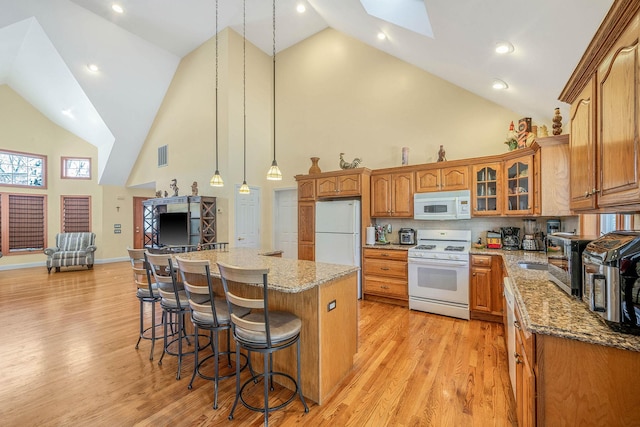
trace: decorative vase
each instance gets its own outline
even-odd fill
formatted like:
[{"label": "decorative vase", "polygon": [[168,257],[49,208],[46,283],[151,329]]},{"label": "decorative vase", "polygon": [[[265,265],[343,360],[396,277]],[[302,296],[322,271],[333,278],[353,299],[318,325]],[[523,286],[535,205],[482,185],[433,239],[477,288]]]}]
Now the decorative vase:
[{"label": "decorative vase", "polygon": [[310,159],[312,163],[312,164],[308,172],[310,174],[317,174],[321,173],[321,170],[318,165],[319,157],[311,157]]},{"label": "decorative vase", "polygon": [[559,108],[555,108],[555,113],[553,119],[552,117],[553,126],[552,124],[553,132],[552,130],[553,135],[560,135],[562,132],[562,117],[560,113],[560,109]]}]

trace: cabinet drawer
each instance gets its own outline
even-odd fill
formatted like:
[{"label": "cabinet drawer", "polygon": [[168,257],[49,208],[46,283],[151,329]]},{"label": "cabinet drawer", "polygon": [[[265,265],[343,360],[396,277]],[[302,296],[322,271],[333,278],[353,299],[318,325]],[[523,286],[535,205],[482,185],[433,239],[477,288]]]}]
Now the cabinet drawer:
[{"label": "cabinet drawer", "polygon": [[407,263],[399,261],[387,260],[370,259],[364,258],[364,275],[375,275],[379,276],[401,278],[406,280],[408,276]]},{"label": "cabinet drawer", "polygon": [[407,261],[408,252],[401,250],[379,249],[373,249],[365,248],[364,251],[364,258],[386,259],[388,260]]},{"label": "cabinet drawer", "polygon": [[491,266],[491,255],[472,255],[471,258],[471,264],[475,266],[481,266],[490,268]]},{"label": "cabinet drawer", "polygon": [[379,277],[364,276],[363,292],[369,294],[374,294],[378,295],[408,299],[408,286],[406,280],[396,279],[386,279]]}]

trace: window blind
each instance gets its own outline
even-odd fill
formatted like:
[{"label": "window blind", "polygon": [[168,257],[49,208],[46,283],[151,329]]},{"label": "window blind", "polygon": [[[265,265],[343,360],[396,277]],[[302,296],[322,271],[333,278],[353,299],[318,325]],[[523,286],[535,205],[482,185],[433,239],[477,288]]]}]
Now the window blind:
[{"label": "window blind", "polygon": [[62,232],[87,232],[91,231],[91,218],[90,207],[91,203],[90,196],[62,196]]},{"label": "window blind", "polygon": [[44,249],[45,241],[45,196],[31,195],[14,195],[10,194],[8,198],[9,202],[9,211],[8,216],[9,224],[9,251],[34,250],[40,250]]}]

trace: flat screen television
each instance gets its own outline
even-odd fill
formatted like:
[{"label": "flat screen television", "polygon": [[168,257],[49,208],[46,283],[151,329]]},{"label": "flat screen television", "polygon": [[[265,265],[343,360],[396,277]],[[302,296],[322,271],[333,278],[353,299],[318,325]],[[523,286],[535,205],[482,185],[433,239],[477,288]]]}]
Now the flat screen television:
[{"label": "flat screen television", "polygon": [[160,246],[175,245],[185,245],[189,244],[188,225],[188,213],[184,212],[172,212],[170,213],[160,213],[158,221],[158,243]]}]

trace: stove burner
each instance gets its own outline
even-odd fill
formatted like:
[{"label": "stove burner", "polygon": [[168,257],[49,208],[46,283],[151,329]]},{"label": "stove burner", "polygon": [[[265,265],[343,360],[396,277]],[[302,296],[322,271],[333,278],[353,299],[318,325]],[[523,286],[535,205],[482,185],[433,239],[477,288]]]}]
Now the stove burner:
[{"label": "stove burner", "polygon": [[437,246],[432,244],[431,244],[429,245],[419,245],[414,248],[414,249],[421,250],[430,250],[435,248]]},{"label": "stove burner", "polygon": [[462,251],[464,250],[464,246],[448,246],[443,249],[446,251]]}]

